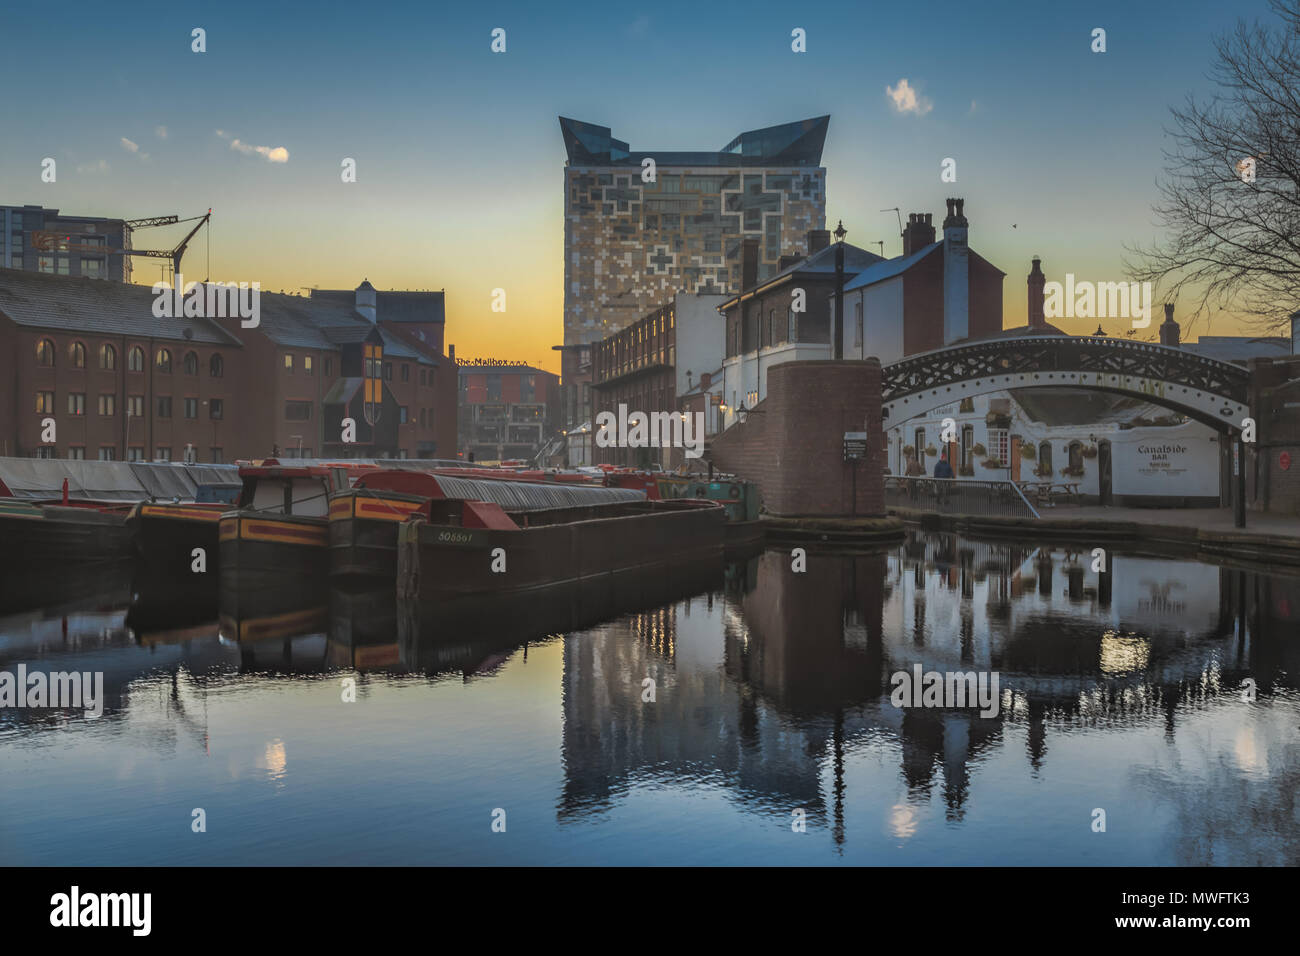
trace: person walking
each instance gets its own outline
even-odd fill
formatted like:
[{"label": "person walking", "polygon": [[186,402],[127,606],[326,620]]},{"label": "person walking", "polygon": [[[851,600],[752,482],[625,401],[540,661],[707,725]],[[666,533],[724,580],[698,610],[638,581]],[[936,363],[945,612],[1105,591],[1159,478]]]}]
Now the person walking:
[{"label": "person walking", "polygon": [[[945,450],[936,464],[933,473],[935,479],[951,479],[955,477],[953,470],[947,458],[947,450]],[[936,495],[940,505],[945,504],[951,486],[945,481],[938,481],[936,485]]]},{"label": "person walking", "polygon": [[907,479],[907,485],[909,497],[912,501],[916,499],[918,490],[918,484],[915,479],[925,474],[924,468],[917,459],[914,454],[908,454],[906,461],[906,465],[904,473]]}]

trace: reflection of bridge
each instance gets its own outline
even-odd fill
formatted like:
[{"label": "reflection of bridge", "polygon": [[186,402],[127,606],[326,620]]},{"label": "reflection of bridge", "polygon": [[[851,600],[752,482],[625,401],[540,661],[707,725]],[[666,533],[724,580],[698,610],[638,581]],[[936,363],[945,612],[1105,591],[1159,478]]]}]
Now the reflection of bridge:
[{"label": "reflection of bridge", "polygon": [[1242,419],[1250,414],[1247,406],[1249,374],[1245,368],[1165,346],[1100,336],[1027,336],[980,341],[917,354],[882,369],[883,411],[887,427],[965,398],[1005,389],[1039,387],[1088,388],[1133,396],[1176,410],[1224,433],[1240,432]]}]

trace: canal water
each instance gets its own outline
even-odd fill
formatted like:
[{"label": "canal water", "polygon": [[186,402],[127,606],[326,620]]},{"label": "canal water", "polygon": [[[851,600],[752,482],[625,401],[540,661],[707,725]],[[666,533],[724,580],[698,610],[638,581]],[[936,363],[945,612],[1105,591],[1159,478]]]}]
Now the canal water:
[{"label": "canal water", "polygon": [[[396,608],[390,593],[340,593],[259,615],[255,606],[218,620],[210,608],[142,624],[129,581],[0,616],[0,670],[103,672],[105,703],[97,720],[73,711],[0,708],[0,864],[799,864],[1294,865],[1300,862],[1300,578],[1117,552],[1097,572],[1092,553],[916,532],[895,549],[855,554],[809,554],[805,571],[793,572],[790,550],[769,550],[643,609],[565,631],[546,613],[527,623],[476,628],[472,614],[449,626],[432,614]],[[891,700],[894,673],[924,670],[998,675],[997,715],[965,707],[897,707]]]}]

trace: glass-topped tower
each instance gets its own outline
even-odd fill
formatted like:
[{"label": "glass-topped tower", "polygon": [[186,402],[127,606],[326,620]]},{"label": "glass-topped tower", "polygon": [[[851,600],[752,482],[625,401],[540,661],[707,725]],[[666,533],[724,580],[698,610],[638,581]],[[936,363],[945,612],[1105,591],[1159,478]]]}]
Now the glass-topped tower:
[{"label": "glass-topped tower", "polygon": [[[741,133],[718,151],[672,151],[635,149],[612,136],[612,129],[561,117],[559,121],[567,152],[565,182],[565,345],[596,342],[672,300],[675,293],[734,293],[741,285],[741,243],[748,236],[759,239],[759,279],[775,273],[782,255],[806,255],[806,233],[825,228],[825,170],[820,164],[830,116]],[[654,182],[644,181],[645,159],[654,160]]]}]

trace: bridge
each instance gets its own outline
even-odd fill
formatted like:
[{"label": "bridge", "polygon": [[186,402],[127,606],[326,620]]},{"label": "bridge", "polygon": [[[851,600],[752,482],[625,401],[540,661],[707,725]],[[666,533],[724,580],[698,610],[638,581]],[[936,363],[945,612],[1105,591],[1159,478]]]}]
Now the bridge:
[{"label": "bridge", "polygon": [[1249,373],[1246,368],[1165,346],[1108,337],[1043,335],[977,341],[910,356],[882,368],[882,411],[885,428],[968,397],[1008,389],[1040,387],[1086,388],[1128,395],[1175,410],[1226,434],[1240,434],[1243,419],[1250,415],[1248,404]]}]

